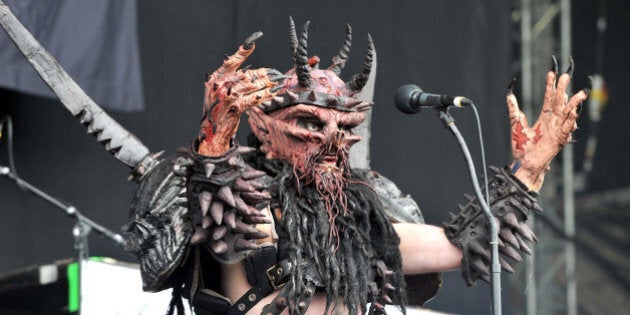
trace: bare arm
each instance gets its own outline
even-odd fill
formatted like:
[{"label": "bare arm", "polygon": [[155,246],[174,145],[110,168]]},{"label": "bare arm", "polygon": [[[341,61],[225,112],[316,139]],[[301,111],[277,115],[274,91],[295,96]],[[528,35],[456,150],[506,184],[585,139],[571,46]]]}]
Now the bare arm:
[{"label": "bare arm", "polygon": [[404,274],[416,274],[443,271],[459,268],[461,263],[462,253],[460,249],[452,244],[446,237],[442,228],[435,226],[423,224],[403,223],[397,223],[393,225],[401,241],[399,248],[402,256],[403,270]]}]

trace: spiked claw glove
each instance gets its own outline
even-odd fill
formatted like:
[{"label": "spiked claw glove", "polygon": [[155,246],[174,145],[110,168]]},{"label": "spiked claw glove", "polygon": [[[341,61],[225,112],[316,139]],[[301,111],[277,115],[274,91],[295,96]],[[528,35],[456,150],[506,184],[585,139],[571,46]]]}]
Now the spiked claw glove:
[{"label": "spiked claw glove", "polygon": [[262,232],[256,228],[257,224],[272,224],[272,218],[265,216],[265,210],[268,206],[271,196],[266,189],[271,180],[264,172],[252,168],[243,161],[240,154],[254,149],[235,145],[225,154],[218,157],[209,157],[197,154],[192,151],[188,151],[189,156],[194,162],[190,169],[190,176],[188,184],[188,199],[191,210],[191,218],[195,230],[190,240],[191,245],[201,244],[209,249],[215,259],[222,263],[232,264],[243,259],[249,251],[258,248],[257,240],[269,237],[266,233]]},{"label": "spiked claw glove", "polygon": [[[528,192],[527,187],[514,176],[507,167],[501,169],[494,167],[490,168],[496,173],[489,183],[490,197],[489,205],[494,218],[499,223],[500,254],[518,262],[522,261],[521,253],[531,254],[531,250],[524,240],[534,242],[538,240],[526,222],[532,210],[539,212],[543,211],[536,202],[537,193]],[[474,285],[478,278],[490,283],[491,254],[490,247],[490,226],[477,199],[473,197],[468,197],[468,203],[464,206],[459,205],[461,212],[456,215],[451,214],[451,220],[444,224],[446,236],[451,242],[462,250],[463,254],[461,269],[465,283],[469,286]],[[503,269],[509,272],[514,272],[509,263],[501,257],[500,262]]]}]

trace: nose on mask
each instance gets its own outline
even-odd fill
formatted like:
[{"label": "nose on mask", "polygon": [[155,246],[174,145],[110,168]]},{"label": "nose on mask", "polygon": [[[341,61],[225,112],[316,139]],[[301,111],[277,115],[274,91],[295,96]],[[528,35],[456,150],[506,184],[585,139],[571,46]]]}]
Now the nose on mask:
[{"label": "nose on mask", "polygon": [[328,154],[335,154],[341,149],[345,146],[345,136],[344,132],[337,130],[332,133],[328,138],[326,142],[327,142],[326,148],[325,152]]}]

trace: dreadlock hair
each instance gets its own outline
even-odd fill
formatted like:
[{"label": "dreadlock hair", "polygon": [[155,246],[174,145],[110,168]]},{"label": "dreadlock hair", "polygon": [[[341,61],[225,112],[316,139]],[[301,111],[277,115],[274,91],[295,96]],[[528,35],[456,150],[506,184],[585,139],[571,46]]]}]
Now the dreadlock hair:
[{"label": "dreadlock hair", "polygon": [[[326,209],[325,200],[314,186],[300,182],[289,163],[278,160],[266,160],[261,152],[249,158],[254,164],[275,176],[274,204],[282,210],[281,226],[283,235],[278,246],[283,248],[294,267],[290,276],[288,297],[295,299],[305,295],[307,281],[324,289],[327,298],[326,313],[332,307],[345,306],[350,314],[358,314],[374,297],[370,296],[369,287],[377,278],[374,265],[377,260],[382,260],[394,273],[389,280],[396,288],[388,295],[404,309],[406,303],[404,279],[402,272],[402,261],[398,247],[400,240],[384,212],[376,194],[357,174],[350,172],[344,199],[337,199],[336,204],[338,215],[333,218],[332,223]],[[301,313],[298,308],[299,300],[294,300],[289,305],[289,311],[292,315]],[[337,241],[330,243],[331,231],[334,227],[337,231]],[[344,200],[345,205],[340,204],[338,200]],[[345,206],[348,210],[346,214],[342,210]]]}]

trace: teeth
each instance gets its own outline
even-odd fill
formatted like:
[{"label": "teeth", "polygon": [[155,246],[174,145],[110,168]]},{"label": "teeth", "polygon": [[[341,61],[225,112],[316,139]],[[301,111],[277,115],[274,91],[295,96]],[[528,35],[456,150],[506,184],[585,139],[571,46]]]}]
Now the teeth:
[{"label": "teeth", "polygon": [[87,124],[91,122],[92,120],[92,116],[91,112],[85,109],[84,109],[79,113],[80,119],[80,123],[83,124]]}]

